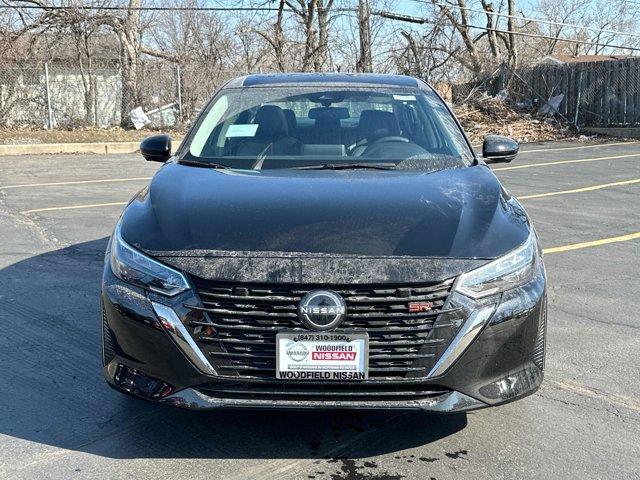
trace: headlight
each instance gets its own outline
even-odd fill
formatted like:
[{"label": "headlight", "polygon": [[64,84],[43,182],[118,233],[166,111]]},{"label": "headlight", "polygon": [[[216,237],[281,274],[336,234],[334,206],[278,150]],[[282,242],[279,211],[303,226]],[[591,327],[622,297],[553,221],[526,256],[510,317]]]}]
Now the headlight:
[{"label": "headlight", "polygon": [[538,246],[533,228],[531,228],[530,235],[524,243],[509,253],[475,270],[466,273],[460,276],[456,287],[457,291],[472,298],[477,299],[511,289],[526,284],[535,277],[539,256]]},{"label": "headlight", "polygon": [[143,254],[127,244],[121,237],[121,222],[118,222],[112,238],[110,256],[110,263],[111,269],[115,276],[124,281],[164,295],[169,296],[174,296],[189,289],[189,285],[183,274]]}]

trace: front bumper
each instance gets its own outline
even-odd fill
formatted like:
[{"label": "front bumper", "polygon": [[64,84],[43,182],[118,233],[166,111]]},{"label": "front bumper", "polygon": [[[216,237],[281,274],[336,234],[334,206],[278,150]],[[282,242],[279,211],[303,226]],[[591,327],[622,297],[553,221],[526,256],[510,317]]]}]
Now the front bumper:
[{"label": "front bumper", "polygon": [[281,399],[275,400],[243,399],[237,398],[233,399],[212,397],[191,387],[170,395],[159,401],[174,406],[191,409],[208,410],[227,408],[266,408],[299,409],[383,409],[419,410],[447,413],[466,411],[486,407],[487,405],[462,393],[453,391],[428,399],[421,400],[393,401],[386,400],[380,401],[371,401],[361,400],[355,401],[335,400],[307,400],[303,399],[297,400]]},{"label": "front bumper", "polygon": [[[466,411],[506,403],[526,396],[538,390],[543,378],[544,339],[546,320],[546,282],[543,267],[529,284],[487,300],[481,305],[470,305],[474,313],[489,310],[478,325],[471,325],[473,313],[461,328],[457,337],[427,378],[411,381],[423,390],[433,387],[433,394],[411,398],[407,395],[379,398],[372,394],[370,400],[363,395],[353,398],[325,396],[321,393],[293,398],[284,390],[282,396],[242,395],[217,395],[215,390],[205,388],[220,379],[213,370],[209,372],[182,332],[167,323],[167,315],[154,310],[154,302],[175,313],[175,319],[185,318],[185,305],[194,295],[188,292],[171,301],[124,283],[114,277],[107,264],[104,271],[102,290],[103,318],[103,358],[105,379],[115,388],[146,399],[189,409],[249,408],[282,408],[305,409],[332,408],[385,409],[409,409],[442,412]],[[124,382],[123,368],[138,375],[138,381],[129,375]],[[389,389],[407,390],[406,384],[389,384]],[[238,384],[245,383],[242,379],[234,379]],[[464,337],[465,328],[472,333]],[[461,301],[471,302],[465,297]]]}]

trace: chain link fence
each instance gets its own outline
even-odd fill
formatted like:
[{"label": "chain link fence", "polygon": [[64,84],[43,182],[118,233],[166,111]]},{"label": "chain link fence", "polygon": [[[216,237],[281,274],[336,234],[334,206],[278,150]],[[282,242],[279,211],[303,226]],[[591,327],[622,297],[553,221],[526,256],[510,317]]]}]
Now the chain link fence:
[{"label": "chain link fence", "polygon": [[[240,70],[220,70],[213,66],[190,64],[180,66],[166,61],[146,61],[139,64],[135,93],[123,91],[122,71],[118,65],[91,68],[50,63],[23,67],[0,67],[0,127],[73,128],[88,126],[107,127],[120,125],[130,113],[122,108],[123,93],[132,96],[148,117],[152,127],[167,128],[189,124],[216,90],[230,79],[248,73]],[[626,58],[618,60],[556,64],[543,64],[513,71],[504,65],[491,75],[474,82],[437,85],[438,89],[455,105],[470,103],[480,96],[490,96],[504,101],[522,111],[555,116],[578,127],[640,126],[640,58]]]},{"label": "chain link fence", "polygon": [[45,89],[45,68],[5,68],[0,71],[0,126],[5,127],[15,125],[36,125],[42,127],[47,127],[47,97]]},{"label": "chain link fence", "polygon": [[20,67],[0,67],[0,127],[73,128],[89,126],[108,127],[120,125],[123,119],[122,102],[123,94],[130,93],[148,117],[152,126],[165,128],[183,125],[190,122],[218,88],[231,79],[248,73],[237,70],[220,70],[193,65],[182,67],[170,62],[151,61],[139,64],[136,92],[123,92],[122,70],[117,66],[92,68],[44,63],[36,66]]}]

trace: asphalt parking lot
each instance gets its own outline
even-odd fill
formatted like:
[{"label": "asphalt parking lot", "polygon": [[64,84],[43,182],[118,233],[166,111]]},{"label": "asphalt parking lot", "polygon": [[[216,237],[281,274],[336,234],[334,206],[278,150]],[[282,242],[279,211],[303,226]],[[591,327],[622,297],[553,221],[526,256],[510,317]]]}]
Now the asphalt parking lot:
[{"label": "asphalt parking lot", "polygon": [[640,478],[640,142],[595,144],[562,142],[524,145],[520,156],[511,164],[493,168],[507,189],[522,200],[542,239],[550,287],[548,345],[545,383],[538,393],[519,402],[466,415],[444,416],[417,413],[355,412],[190,412],[147,403],[118,394],[107,387],[100,374],[99,284],[105,245],[123,205],[158,167],[136,155],[0,157],[0,443],[0,478],[138,479],[272,478],[349,480],[526,478],[625,479]]}]

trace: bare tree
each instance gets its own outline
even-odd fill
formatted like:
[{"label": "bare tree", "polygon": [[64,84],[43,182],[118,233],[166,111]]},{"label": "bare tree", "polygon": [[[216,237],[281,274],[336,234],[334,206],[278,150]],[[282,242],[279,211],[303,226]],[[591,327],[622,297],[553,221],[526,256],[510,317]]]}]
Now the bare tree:
[{"label": "bare tree", "polygon": [[130,0],[124,14],[114,13],[100,14],[93,20],[111,28],[118,38],[120,45],[120,61],[122,76],[121,124],[126,127],[130,126],[129,112],[141,104],[140,82],[141,78],[140,57],[143,53],[152,56],[175,62],[177,58],[174,53],[160,51],[143,44],[142,40],[143,28],[140,9],[142,0]]},{"label": "bare tree", "polygon": [[[334,0],[279,0],[274,23],[267,29],[256,27],[252,29],[271,47],[277,70],[284,71],[293,68],[303,71],[323,71],[329,69],[331,64],[329,52],[330,36],[330,26],[333,16]],[[293,23],[286,21],[285,12],[293,13]],[[258,2],[258,6],[264,3]],[[284,36],[286,30],[288,35]],[[302,48],[298,48],[301,44]]]},{"label": "bare tree", "polygon": [[567,45],[558,41],[561,35],[567,33],[571,33],[569,28],[561,25],[567,23],[575,23],[578,19],[578,13],[584,10],[590,0],[539,0],[536,9],[545,19],[559,23],[555,25],[547,25],[538,30],[542,33],[554,38],[544,42],[542,53],[549,55],[554,54],[556,49],[560,44],[562,48]]},{"label": "bare tree", "polygon": [[[478,32],[479,21],[474,7],[469,7],[467,0],[429,0],[435,11],[434,17],[430,23],[438,23],[442,17],[450,26],[450,35],[458,35],[462,44],[448,52],[451,59],[459,63],[477,79],[481,78],[488,72],[494,70],[496,65],[504,61],[502,52],[506,52],[506,60],[514,67],[518,61],[516,40],[518,26],[515,18],[516,12],[516,5],[515,0],[507,0],[508,15],[514,15],[507,17],[507,28],[506,33],[499,25],[499,18],[493,4],[487,0],[481,0],[482,10],[486,18],[486,28],[480,27]],[[443,38],[447,36],[447,29],[442,29],[440,34]]]},{"label": "bare tree", "polygon": [[94,125],[98,125],[97,108],[97,93],[96,78],[94,70],[94,56],[92,40],[96,32],[96,27],[90,23],[85,22],[83,18],[78,18],[78,20],[70,24],[71,33],[73,37],[77,55],[77,62],[79,67],[84,96],[85,123]]},{"label": "bare tree", "polygon": [[[254,72],[258,70],[262,71],[264,66],[271,71],[272,63],[267,60],[270,49],[269,46],[258,44],[250,33],[255,32],[255,27],[251,24],[243,22],[236,30],[239,44],[239,49],[241,52],[241,58],[233,61],[234,68],[239,65],[238,69],[246,73]],[[283,55],[282,60],[286,62],[290,61],[290,54],[288,51],[287,55]],[[285,71],[276,67],[277,70]]]},{"label": "bare tree", "polygon": [[446,17],[454,31],[459,34],[466,48],[466,56],[456,55],[456,59],[467,68],[472,71],[476,77],[480,77],[483,70],[483,65],[481,59],[481,52],[477,46],[477,42],[479,38],[475,38],[470,27],[470,17],[466,0],[456,0],[455,4],[458,8],[455,10],[447,5],[436,0],[431,0],[433,4],[437,6],[442,14]]},{"label": "bare tree", "polygon": [[[537,50],[543,55],[562,55],[603,54],[611,51],[608,46],[614,44],[621,44],[631,47],[637,47],[640,43],[637,38],[619,35],[611,31],[630,32],[637,32],[640,26],[640,12],[636,6],[624,0],[613,0],[606,2],[602,2],[595,0],[538,0],[535,7],[538,16],[555,24],[538,24],[534,22],[527,29],[533,32],[542,34],[551,38],[539,40]],[[601,44],[593,45],[566,42],[562,39],[576,40]]]},{"label": "bare tree", "polygon": [[401,73],[417,77],[434,84],[444,81],[449,81],[449,74],[454,73],[455,69],[449,68],[443,69],[442,67],[449,64],[454,54],[461,49],[460,45],[456,45],[450,37],[448,45],[440,43],[443,39],[442,32],[443,24],[436,23],[422,33],[406,30],[400,32],[406,41],[406,45],[394,59],[398,69]]},{"label": "bare tree", "polygon": [[358,59],[356,63],[356,70],[359,72],[372,72],[372,61],[371,28],[371,12],[369,2],[368,0],[359,0],[358,7],[358,26],[360,50]]},{"label": "bare tree", "polygon": [[122,92],[122,106],[121,111],[122,115],[121,120],[123,126],[128,126],[128,112],[140,104],[140,92],[138,88],[139,76],[139,59],[141,51],[141,45],[142,37],[140,13],[139,8],[142,0],[129,0],[129,8],[123,17],[113,15],[105,17],[104,22],[111,27],[117,35],[120,42],[121,50]]},{"label": "bare tree", "polygon": [[304,50],[301,68],[302,71],[309,71],[314,64],[314,58],[317,53],[317,31],[315,18],[317,13],[318,0],[300,0],[294,1],[290,0],[286,0],[285,3],[295,14],[303,27],[304,43]]},{"label": "bare tree", "polygon": [[286,71],[287,65],[285,58],[286,39],[285,38],[283,29],[284,15],[284,9],[286,4],[285,0],[278,0],[278,8],[275,20],[270,30],[263,30],[259,28],[253,28],[254,31],[266,42],[272,47],[275,62],[278,70],[282,72]]},{"label": "bare tree", "polygon": [[[180,90],[183,118],[191,119],[216,89],[232,76],[253,70],[262,57],[257,52],[253,33],[252,26],[242,23],[236,27],[230,16],[216,12],[207,12],[192,10],[180,10],[168,15],[159,15],[151,20],[145,30],[146,45],[151,44],[174,64],[156,61],[156,68],[165,80],[163,88],[143,79],[142,84],[143,94],[156,87],[159,93],[156,97],[170,96]],[[203,4],[196,0],[189,0],[186,6],[197,7]],[[166,1],[163,5],[169,6],[174,3]],[[177,80],[179,66],[180,86]],[[143,46],[143,52],[149,51]],[[144,95],[145,100],[150,96]]]},{"label": "bare tree", "polygon": [[[14,39],[27,32],[58,29],[62,31],[77,23],[81,18],[83,25],[89,25],[93,28],[107,27],[117,36],[120,47],[120,61],[122,77],[121,121],[123,126],[130,126],[129,112],[140,104],[140,92],[139,88],[140,70],[140,57],[142,53],[162,58],[174,60],[174,56],[169,53],[159,51],[144,45],[142,41],[143,25],[141,19],[141,0],[129,0],[127,9],[123,12],[119,10],[98,9],[94,10],[70,8],[54,8],[54,3],[44,0],[22,0],[19,4],[15,2],[10,2],[22,21],[23,27],[13,33]],[[112,4],[107,0],[95,0],[92,5],[98,7],[107,7]],[[39,7],[39,13],[32,17],[25,7]]]},{"label": "bare tree", "polygon": [[313,60],[315,70],[320,71],[328,68],[330,63],[329,60],[329,26],[331,19],[330,14],[333,6],[334,0],[317,0],[317,4],[318,42],[316,49],[316,53]]},{"label": "bare tree", "polygon": [[493,14],[494,12],[493,4],[485,0],[481,0],[482,6],[486,13],[487,36],[492,57],[497,59],[500,54],[500,49],[498,43],[498,35],[496,31],[497,25],[497,17]]}]

